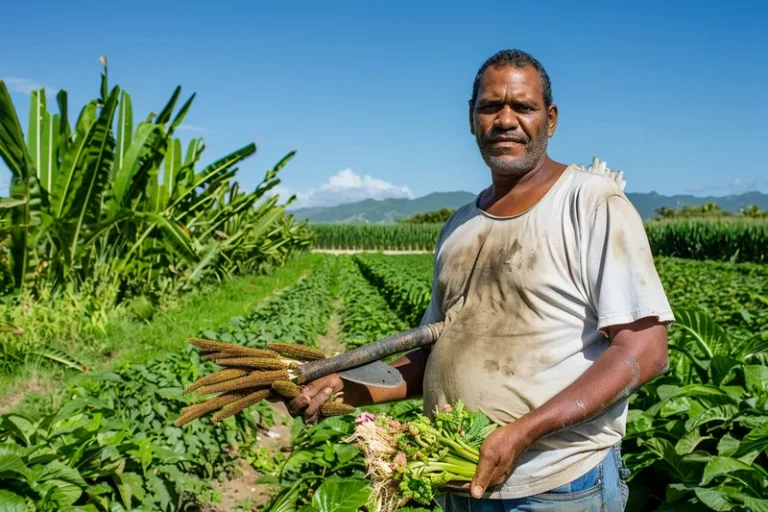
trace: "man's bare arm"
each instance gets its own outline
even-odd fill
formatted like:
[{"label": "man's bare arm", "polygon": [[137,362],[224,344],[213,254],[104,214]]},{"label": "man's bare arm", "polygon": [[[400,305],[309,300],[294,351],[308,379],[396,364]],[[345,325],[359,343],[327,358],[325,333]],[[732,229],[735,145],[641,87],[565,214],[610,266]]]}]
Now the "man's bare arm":
[{"label": "man's bare arm", "polygon": [[631,324],[615,326],[608,329],[611,345],[583,374],[570,385],[542,405],[514,422],[496,430],[486,439],[481,449],[481,459],[471,486],[472,496],[480,497],[488,486],[496,486],[506,481],[526,449],[537,440],[565,428],[587,421],[633,393],[648,381],[665,372],[668,366],[668,356],[666,327],[654,318],[645,318]]},{"label": "man's bare arm", "polygon": [[631,324],[615,326],[608,329],[611,345],[593,364],[588,370],[569,386],[540,407],[522,417],[520,421],[526,422],[533,438],[538,439],[562,429],[590,420],[621,400],[627,398],[643,385],[668,370],[667,328],[652,316]]}]

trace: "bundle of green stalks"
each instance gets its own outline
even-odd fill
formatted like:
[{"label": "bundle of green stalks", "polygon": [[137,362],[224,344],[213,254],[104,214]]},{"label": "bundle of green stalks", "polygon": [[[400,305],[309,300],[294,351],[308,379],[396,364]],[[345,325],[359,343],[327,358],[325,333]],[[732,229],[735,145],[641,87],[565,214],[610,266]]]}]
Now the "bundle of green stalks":
[{"label": "bundle of green stalks", "polygon": [[[174,425],[180,427],[213,412],[211,422],[216,423],[238,413],[263,400],[273,401],[290,400],[297,397],[302,388],[294,382],[298,366],[303,363],[328,357],[322,351],[297,344],[281,343],[267,343],[267,350],[245,347],[237,344],[191,337],[188,342],[198,347],[206,360],[210,360],[223,368],[199,379],[184,390],[184,394],[195,392],[201,396],[214,395],[203,402],[184,407]],[[338,396],[334,395],[319,409],[322,416],[336,416],[352,412],[356,408],[340,401]]]}]

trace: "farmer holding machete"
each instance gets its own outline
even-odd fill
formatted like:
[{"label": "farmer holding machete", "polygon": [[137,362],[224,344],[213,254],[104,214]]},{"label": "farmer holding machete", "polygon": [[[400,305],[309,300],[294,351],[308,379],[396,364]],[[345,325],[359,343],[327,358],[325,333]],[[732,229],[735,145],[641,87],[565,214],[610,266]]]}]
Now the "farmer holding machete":
[{"label": "farmer holding machete", "polygon": [[500,51],[483,64],[476,77],[469,106],[470,127],[493,181],[474,201],[458,209],[442,228],[437,242],[432,298],[421,324],[443,321],[445,325],[435,345],[412,351],[393,364],[405,381],[399,388],[382,388],[346,382],[335,374],[312,381],[288,406],[291,413],[315,424],[320,405],[343,388],[345,402],[358,406],[423,396],[425,414],[461,399],[469,410],[482,411],[500,426],[484,441],[476,474],[469,487],[441,496],[440,505],[447,511],[546,511],[624,510],[627,498],[626,469],[620,459],[620,444],[625,432],[628,395],[668,369],[667,330],[674,317],[655,268],[642,220],[614,179],[606,175],[553,161],[547,154],[548,137],[553,137],[559,117],[546,71],[536,59],[521,50]]}]

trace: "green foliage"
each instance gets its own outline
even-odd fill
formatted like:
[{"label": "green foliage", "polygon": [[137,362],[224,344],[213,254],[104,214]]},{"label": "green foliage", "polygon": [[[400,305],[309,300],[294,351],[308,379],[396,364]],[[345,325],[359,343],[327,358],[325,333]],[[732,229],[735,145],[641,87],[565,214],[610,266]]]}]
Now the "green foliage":
[{"label": "green foliage", "polygon": [[410,326],[415,326],[419,324],[429,304],[431,293],[432,267],[432,256],[425,257],[421,255],[405,255],[393,258],[380,254],[356,254],[353,259],[359,266],[363,275],[373,284],[378,287],[392,309],[399,313],[400,318]]},{"label": "green foliage", "polygon": [[631,480],[633,493],[645,498],[645,503],[635,502],[635,507],[660,505],[659,500],[670,509],[703,505],[716,510],[730,510],[768,505],[764,498],[768,493],[768,429],[768,388],[765,384],[768,373],[768,366],[750,363],[742,346],[731,341],[722,329],[702,312],[687,310],[676,312],[678,330],[681,335],[670,347],[673,352],[671,371],[642,388],[631,400],[624,449],[627,464],[632,473]]},{"label": "green foliage", "polygon": [[415,215],[402,220],[397,221],[398,223],[409,224],[444,224],[456,210],[448,208],[441,208],[441,209],[420,214]]},{"label": "green foliage", "polygon": [[182,88],[177,87],[167,105],[134,126],[131,97],[117,86],[109,88],[105,59],[100,95],[83,108],[72,128],[69,123],[66,91],[58,94],[59,114],[49,112],[44,89],[31,94],[30,121],[26,142],[4,82],[0,81],[0,155],[12,173],[11,197],[4,200],[0,212],[0,245],[10,269],[12,287],[36,292],[88,279],[97,263],[108,265],[121,286],[121,296],[162,288],[166,280],[186,289],[203,279],[222,279],[243,271],[259,271],[272,264],[281,264],[293,250],[307,246],[309,233],[277,204],[278,196],[266,200],[266,194],[279,183],[277,175],[295,153],[291,152],[268,171],[254,191],[244,192],[234,180],[237,164],[257,151],[253,142],[197,170],[204,147],[202,139],[192,140],[185,152],[174,134],[191,107],[194,94],[176,109]]},{"label": "green foliage", "polygon": [[654,254],[658,256],[669,256],[701,260],[713,260],[764,263],[768,260],[768,222],[760,219],[683,219],[676,220],[653,221],[646,223],[646,232]]},{"label": "green foliage", "polygon": [[436,224],[419,224],[404,223],[400,224],[309,224],[313,237],[313,247],[321,249],[393,250],[411,250],[430,251],[434,249],[441,226]]},{"label": "green foliage", "polygon": [[182,407],[191,403],[190,397],[181,395],[181,390],[200,374],[211,370],[211,363],[202,362],[193,350],[157,358],[146,365],[125,366],[116,371],[96,374],[66,391],[67,401],[57,411],[34,419],[17,414],[5,414],[0,421],[0,468],[5,488],[18,500],[24,500],[30,510],[62,510],[70,506],[81,506],[94,511],[133,510],[136,506],[148,510],[174,511],[184,504],[217,498],[208,481],[213,478],[223,479],[234,475],[235,467],[226,450],[255,434],[254,417],[241,416],[213,426],[206,419],[181,430],[172,426]]},{"label": "green foliage", "polygon": [[266,342],[292,342],[315,347],[317,335],[326,332],[330,315],[333,308],[332,304],[335,288],[337,265],[335,258],[326,256],[311,275],[278,295],[262,308],[257,309],[245,317],[233,317],[227,325],[219,329],[203,331],[203,337],[226,342],[233,342],[256,348],[265,348]]},{"label": "green foliage", "polygon": [[359,269],[350,256],[343,255],[339,257],[339,269],[340,296],[344,302],[344,307],[341,314],[341,322],[342,340],[348,349],[381,339],[394,333],[406,330],[409,326],[389,306],[379,290],[363,277]]},{"label": "green foliage", "polygon": [[[645,227],[653,253],[658,256],[668,256],[700,260],[713,260],[764,263],[768,258],[768,223],[762,218],[756,219],[744,217],[740,218],[675,218],[668,220],[646,222]],[[434,251],[441,224],[402,224],[315,224],[309,225],[314,237],[313,246],[319,249],[389,250],[413,250]]]},{"label": "green foliage", "polygon": [[[684,205],[679,208],[663,207],[656,209],[657,218],[664,219],[697,218],[712,218],[735,217],[734,213],[728,210],[724,210],[716,203],[711,202],[700,205]],[[762,211],[758,205],[753,204],[739,210],[739,216],[751,218],[764,218],[768,217],[768,211]]]}]

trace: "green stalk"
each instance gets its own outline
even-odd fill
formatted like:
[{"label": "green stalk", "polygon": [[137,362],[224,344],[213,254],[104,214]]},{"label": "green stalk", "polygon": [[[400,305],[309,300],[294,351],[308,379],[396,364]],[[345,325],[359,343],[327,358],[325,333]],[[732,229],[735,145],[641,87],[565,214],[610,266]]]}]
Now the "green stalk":
[{"label": "green stalk", "polygon": [[469,449],[463,447],[459,444],[450,439],[440,435],[436,437],[438,441],[449,446],[459,455],[476,464],[479,462],[479,451],[477,454],[473,453],[472,449],[468,447]]},{"label": "green stalk", "polygon": [[465,465],[450,464],[438,462],[433,462],[428,464],[420,463],[414,464],[412,467],[409,463],[409,469],[418,473],[416,474],[442,472],[448,472],[470,477],[474,477],[475,469],[465,464]]}]

